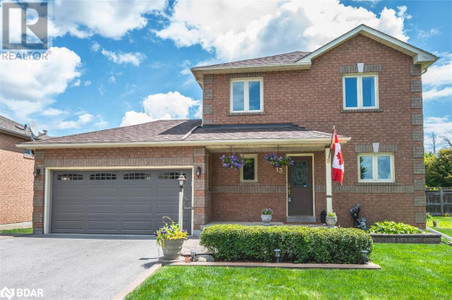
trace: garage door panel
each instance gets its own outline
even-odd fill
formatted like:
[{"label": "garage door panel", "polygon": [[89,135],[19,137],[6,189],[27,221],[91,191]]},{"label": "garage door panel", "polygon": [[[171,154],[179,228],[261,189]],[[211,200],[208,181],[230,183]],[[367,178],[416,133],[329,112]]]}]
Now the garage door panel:
[{"label": "garage door panel", "polygon": [[123,215],[133,214],[140,213],[150,213],[152,214],[155,210],[154,206],[153,205],[139,204],[135,205],[133,204],[130,204],[126,205],[121,205],[120,210]]},{"label": "garage door panel", "polygon": [[[59,229],[63,229],[65,230],[68,232],[79,232],[81,227],[82,229],[83,227],[83,221],[64,220],[59,220],[55,222],[55,224]],[[71,230],[69,231],[66,230]]]},{"label": "garage door panel", "polygon": [[[181,171],[141,171],[99,171],[79,172],[70,176],[68,171],[59,171],[54,173],[52,196],[52,232],[87,233],[149,234],[153,234],[163,223],[162,216],[168,216],[177,223],[178,215],[179,190],[176,178]],[[185,196],[191,204],[191,172],[186,172],[187,178]],[[184,211],[184,228],[191,229],[191,210]],[[90,180],[92,174],[96,178],[116,177],[116,180]],[[57,180],[58,175],[66,180]],[[164,175],[167,179],[157,179]],[[80,178],[84,180],[71,180]]]}]

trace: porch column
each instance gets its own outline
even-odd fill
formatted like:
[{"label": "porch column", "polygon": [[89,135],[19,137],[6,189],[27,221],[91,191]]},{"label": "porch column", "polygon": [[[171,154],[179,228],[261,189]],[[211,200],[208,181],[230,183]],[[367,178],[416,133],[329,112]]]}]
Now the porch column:
[{"label": "porch column", "polygon": [[332,200],[332,182],[331,165],[330,148],[325,148],[325,161],[326,181],[326,202],[327,212],[329,212],[333,211]]}]

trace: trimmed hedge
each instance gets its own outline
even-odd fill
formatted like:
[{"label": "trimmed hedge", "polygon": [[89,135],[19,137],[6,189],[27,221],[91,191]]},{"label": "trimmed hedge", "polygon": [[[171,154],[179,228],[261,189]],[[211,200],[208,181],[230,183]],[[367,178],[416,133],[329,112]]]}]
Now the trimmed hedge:
[{"label": "trimmed hedge", "polygon": [[338,263],[342,264],[362,262],[361,250],[367,250],[371,253],[373,246],[372,237],[362,230],[353,228],[332,228],[293,226],[254,226],[232,225],[214,225],[203,229],[200,243],[215,254],[216,259],[224,261],[258,261],[271,262],[275,261],[274,249],[281,249],[281,261],[299,263]]}]

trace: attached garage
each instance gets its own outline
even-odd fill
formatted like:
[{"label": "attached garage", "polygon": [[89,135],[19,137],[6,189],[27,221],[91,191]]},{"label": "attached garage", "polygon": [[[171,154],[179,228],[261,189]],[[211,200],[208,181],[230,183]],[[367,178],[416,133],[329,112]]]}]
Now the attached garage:
[{"label": "attached garage", "polygon": [[69,170],[53,172],[51,195],[51,213],[50,232],[57,233],[86,233],[117,234],[153,234],[159,226],[163,224],[162,217],[167,216],[176,222],[178,221],[179,189],[177,179],[182,171],[187,180],[184,193],[184,226],[191,234],[192,200],[192,177],[191,170],[144,170],[99,170],[85,171]]}]

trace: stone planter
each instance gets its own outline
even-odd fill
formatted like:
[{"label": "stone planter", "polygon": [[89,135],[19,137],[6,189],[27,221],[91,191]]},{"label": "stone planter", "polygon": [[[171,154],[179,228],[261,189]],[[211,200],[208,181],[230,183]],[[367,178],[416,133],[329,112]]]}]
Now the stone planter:
[{"label": "stone planter", "polygon": [[337,216],[333,217],[331,217],[327,216],[326,219],[326,224],[329,226],[335,226],[337,222]]},{"label": "stone planter", "polygon": [[272,219],[272,217],[271,213],[270,215],[267,215],[261,214],[261,218],[264,223],[264,225],[268,226],[268,224],[269,226]]},{"label": "stone planter", "polygon": [[165,247],[161,247],[163,248],[164,259],[167,260],[173,260],[177,259],[180,255],[180,254],[184,240],[185,239],[177,239],[173,240],[167,240],[165,243]]}]

